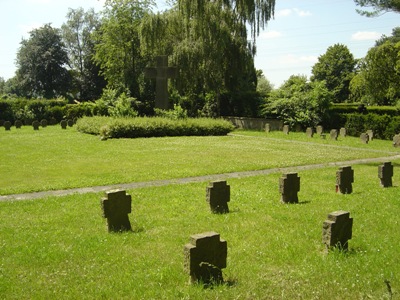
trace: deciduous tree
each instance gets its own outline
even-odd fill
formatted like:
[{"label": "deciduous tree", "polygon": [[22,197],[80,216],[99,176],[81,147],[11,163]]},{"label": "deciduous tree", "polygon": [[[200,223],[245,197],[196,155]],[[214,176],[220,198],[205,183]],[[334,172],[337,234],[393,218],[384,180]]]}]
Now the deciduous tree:
[{"label": "deciduous tree", "polygon": [[400,13],[400,0],[354,0],[356,4],[357,5],[363,8],[369,8],[373,10],[363,10],[357,9],[357,12],[362,15],[369,17],[375,17],[387,12],[393,12]]},{"label": "deciduous tree", "polygon": [[333,102],[343,102],[348,100],[350,92],[349,89],[349,84],[354,74],[354,69],[356,65],[356,61],[346,45],[336,44],[327,49],[326,53],[320,56],[317,63],[312,68],[312,72],[313,76],[311,78],[312,81],[325,81],[328,90],[332,92],[334,97]]},{"label": "deciduous tree", "polygon": [[29,39],[23,39],[17,54],[17,81],[24,96],[31,97],[36,97],[53,98],[61,95],[65,95],[69,89],[70,75],[66,67],[69,62],[64,43],[62,41],[60,30],[51,26],[49,23],[42,27],[31,31]]}]

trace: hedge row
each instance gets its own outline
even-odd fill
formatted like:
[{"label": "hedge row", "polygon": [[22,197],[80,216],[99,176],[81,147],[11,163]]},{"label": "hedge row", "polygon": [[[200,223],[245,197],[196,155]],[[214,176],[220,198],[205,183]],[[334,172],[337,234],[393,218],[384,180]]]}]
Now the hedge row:
[{"label": "hedge row", "polygon": [[93,114],[92,103],[73,104],[69,104],[64,100],[38,100],[16,99],[10,100],[0,100],[0,120],[9,121],[13,123],[17,120],[21,120],[26,125],[30,125],[33,120],[38,120],[47,119],[45,120],[55,119],[57,123],[64,119],[70,119],[79,118],[83,116],[89,116]]},{"label": "hedge row", "polygon": [[392,137],[400,132],[400,116],[396,116],[394,117],[386,115],[370,114],[365,115],[361,114],[346,114],[346,121],[344,126],[347,130],[347,133],[352,136],[358,136],[367,130],[373,130],[374,136],[379,139],[385,139],[390,140],[394,138]]},{"label": "hedge row", "polygon": [[153,117],[121,118],[99,117],[85,117],[78,120],[77,125],[78,131],[90,134],[99,135],[103,138],[128,138],[151,137],[176,136],[198,136],[225,135],[233,130],[234,126],[230,122],[220,119],[213,119],[203,118],[195,119],[189,118],[185,119],[173,120],[165,118]]},{"label": "hedge row", "polygon": [[400,111],[397,107],[391,106],[366,106],[362,104],[334,104],[330,106],[328,114],[350,114],[359,113],[366,114],[370,113],[379,115],[383,115],[396,116],[400,115]]}]

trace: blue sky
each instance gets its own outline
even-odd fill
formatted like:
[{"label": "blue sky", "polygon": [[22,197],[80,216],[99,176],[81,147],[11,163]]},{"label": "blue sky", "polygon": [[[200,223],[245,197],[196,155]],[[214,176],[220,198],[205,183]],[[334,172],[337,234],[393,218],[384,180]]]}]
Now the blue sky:
[{"label": "blue sky", "polygon": [[[355,12],[356,7],[353,0],[276,0],[275,16],[261,33],[257,40],[257,55],[255,59],[256,68],[263,70],[264,74],[276,88],[293,74],[302,74],[310,76],[312,67],[317,61],[319,56],[325,53],[328,47],[338,43],[346,45],[356,58],[362,58],[382,34],[390,35],[393,28],[400,25],[400,14],[388,13],[376,18],[367,18],[359,15]],[[69,8],[83,7],[85,10],[92,7],[98,12],[102,9],[104,0],[0,0],[0,77],[7,79],[13,77],[16,69],[15,62],[16,55],[21,39],[29,37],[28,31],[50,22],[55,27],[59,27],[66,21],[65,17]],[[158,8],[162,10],[167,8],[165,0],[157,0]]]}]

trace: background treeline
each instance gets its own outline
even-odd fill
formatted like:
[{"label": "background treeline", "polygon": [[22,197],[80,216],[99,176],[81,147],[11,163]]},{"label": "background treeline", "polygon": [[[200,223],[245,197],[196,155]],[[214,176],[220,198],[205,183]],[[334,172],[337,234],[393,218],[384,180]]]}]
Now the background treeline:
[{"label": "background treeline", "polygon": [[[181,113],[190,117],[238,116],[279,118],[289,125],[299,125],[303,128],[323,124],[331,128],[338,128],[345,124],[350,111],[365,118],[365,112],[356,111],[361,104],[369,113],[394,118],[400,103],[400,27],[394,28],[391,36],[381,36],[363,59],[355,59],[346,45],[336,44],[328,48],[312,68],[312,76],[292,75],[279,88],[274,88],[262,72],[254,67],[257,34],[273,16],[275,0],[255,1],[197,1],[183,0],[171,1],[171,8],[163,12],[153,13],[153,1],[107,0],[102,13],[96,13],[92,10],[70,9],[66,16],[66,21],[59,29],[47,24],[30,32],[30,38],[22,40],[16,59],[17,69],[15,77],[6,81],[0,78],[0,93],[5,101],[25,103],[8,105],[1,103],[0,113],[3,119],[40,119],[47,114],[52,115],[54,119],[77,117],[84,115],[132,116],[157,115],[154,104],[155,81],[144,77],[146,67],[155,65],[155,57],[159,55],[169,55],[169,65],[178,66],[178,76],[169,82],[170,98],[174,105],[176,114]],[[21,99],[61,99],[66,105],[55,105],[39,110],[37,102],[25,102]],[[342,103],[358,103],[355,107],[331,106]],[[393,108],[371,108],[374,106],[384,106]],[[378,6],[376,11],[382,11],[385,7]],[[364,3],[355,2],[363,8]],[[382,132],[381,137],[389,135]]]}]

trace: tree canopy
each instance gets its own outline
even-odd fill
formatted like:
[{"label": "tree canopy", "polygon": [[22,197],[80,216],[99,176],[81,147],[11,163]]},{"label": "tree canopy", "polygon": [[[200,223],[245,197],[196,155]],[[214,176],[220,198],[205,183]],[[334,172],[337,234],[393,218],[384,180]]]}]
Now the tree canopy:
[{"label": "tree canopy", "polygon": [[400,0],[354,0],[356,4],[357,5],[363,8],[369,8],[373,10],[365,10],[357,9],[357,12],[362,15],[369,17],[375,17],[387,12],[393,12],[400,13]]},{"label": "tree canopy", "polygon": [[320,56],[317,63],[312,68],[312,81],[325,81],[328,90],[332,92],[334,97],[333,102],[343,102],[348,100],[350,94],[349,85],[353,75],[354,69],[356,65],[356,61],[346,45],[336,44],[327,49],[326,53]]},{"label": "tree canopy", "polygon": [[67,52],[61,36],[60,30],[52,27],[49,23],[42,27],[31,31],[29,39],[23,39],[17,54],[17,64],[18,68],[17,72],[18,82],[21,90],[27,97],[36,97],[53,98],[61,95],[65,95],[69,89],[70,76],[66,66],[69,62]]}]

